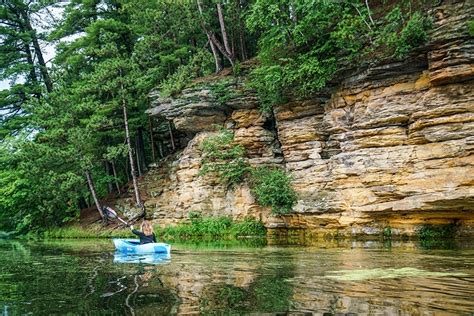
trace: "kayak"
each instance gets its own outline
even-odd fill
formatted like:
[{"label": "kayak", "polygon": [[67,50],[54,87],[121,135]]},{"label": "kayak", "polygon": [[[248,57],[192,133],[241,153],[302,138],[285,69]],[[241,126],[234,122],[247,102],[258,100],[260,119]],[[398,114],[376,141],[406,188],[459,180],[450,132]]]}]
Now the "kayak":
[{"label": "kayak", "polygon": [[160,253],[138,254],[131,254],[116,252],[114,255],[113,263],[143,263],[148,264],[159,265],[168,264],[171,258],[170,254],[164,253]]},{"label": "kayak", "polygon": [[154,243],[140,244],[139,239],[113,239],[116,250],[122,253],[127,254],[146,254],[155,253],[170,254],[171,248],[170,244],[162,243]]}]

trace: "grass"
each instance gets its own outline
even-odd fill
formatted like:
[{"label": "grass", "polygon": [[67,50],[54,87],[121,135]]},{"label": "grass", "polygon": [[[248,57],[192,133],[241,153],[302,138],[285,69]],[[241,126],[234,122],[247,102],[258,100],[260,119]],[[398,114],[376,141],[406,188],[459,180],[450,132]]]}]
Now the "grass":
[{"label": "grass", "polygon": [[101,238],[130,238],[134,236],[129,229],[101,229],[99,226],[95,227],[86,228],[78,226],[68,226],[66,227],[52,228],[41,233],[40,236],[44,239],[78,239]]},{"label": "grass", "polygon": [[[155,227],[155,233],[158,239],[169,241],[201,241],[224,240],[234,240],[246,237],[266,237],[266,230],[262,223],[252,218],[247,218],[241,221],[234,221],[228,217],[203,217],[198,213],[193,213],[190,219],[190,223],[182,224],[175,226],[169,226],[165,228]],[[105,229],[97,225],[86,228],[79,226],[72,226],[52,228],[40,233],[29,234],[28,238],[57,239],[79,239],[102,238],[135,238],[129,229]]]},{"label": "grass", "polygon": [[234,221],[228,217],[202,217],[198,215],[190,218],[190,223],[178,225],[178,226],[162,228],[156,228],[155,232],[160,239],[173,241],[186,240],[227,240],[236,239],[244,237],[262,237],[266,236],[266,230],[262,223],[252,218],[247,218],[242,221]]}]

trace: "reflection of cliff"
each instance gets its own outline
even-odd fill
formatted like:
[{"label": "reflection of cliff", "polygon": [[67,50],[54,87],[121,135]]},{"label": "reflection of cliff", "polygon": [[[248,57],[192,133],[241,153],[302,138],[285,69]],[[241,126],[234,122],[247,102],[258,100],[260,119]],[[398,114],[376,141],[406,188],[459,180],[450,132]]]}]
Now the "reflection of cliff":
[{"label": "reflection of cliff", "polygon": [[[163,274],[162,279],[165,287],[174,289],[181,302],[177,310],[178,314],[184,314],[206,312],[236,312],[253,311],[268,312],[285,311],[289,310],[289,301],[292,293],[290,284],[285,281],[292,276],[293,265],[290,259],[270,267],[267,265],[268,255],[259,256],[253,253],[242,254],[234,253],[230,256],[226,256],[221,253],[210,253],[203,256],[184,255],[185,259],[176,266],[168,266],[160,268]],[[167,271],[170,267],[173,271]]]},{"label": "reflection of cliff", "polygon": [[[307,228],[317,233],[336,230],[346,234],[378,234],[388,225],[393,233],[412,233],[415,225],[427,223],[455,223],[473,232],[474,218],[474,93],[473,40],[467,30],[468,21],[474,12],[472,1],[455,1],[436,8],[431,42],[405,61],[387,61],[362,71],[345,76],[330,92],[307,100],[293,101],[275,108],[273,115],[260,114],[255,93],[245,88],[245,78],[212,78],[183,91],[182,95],[173,99],[164,99],[154,96],[149,114],[157,120],[172,122],[176,130],[176,146],[184,149],[144,176],[141,187],[147,194],[146,207],[161,224],[179,222],[186,218],[189,211],[201,211],[208,215],[228,215],[236,218],[248,215],[259,217],[270,227]],[[217,184],[215,177],[198,177],[201,160],[200,143],[211,131],[214,123],[234,130],[236,142],[246,146],[250,164],[276,164],[284,166],[293,176],[299,199],[293,215],[282,218],[269,217],[269,211],[257,205],[245,184],[231,191]],[[126,201],[118,201],[121,207],[126,208]]]}]

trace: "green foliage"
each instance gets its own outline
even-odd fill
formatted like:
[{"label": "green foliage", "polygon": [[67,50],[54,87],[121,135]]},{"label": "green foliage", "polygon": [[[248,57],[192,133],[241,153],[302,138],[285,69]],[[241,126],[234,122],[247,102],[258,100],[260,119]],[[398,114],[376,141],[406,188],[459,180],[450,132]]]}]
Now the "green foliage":
[{"label": "green foliage", "polygon": [[453,223],[448,225],[422,225],[418,231],[418,235],[421,240],[430,240],[447,239],[454,238],[456,233],[456,227]]},{"label": "green foliage", "polygon": [[165,228],[155,228],[155,232],[163,239],[168,240],[186,240],[195,238],[204,239],[210,239],[214,240],[219,239],[233,239],[244,236],[261,237],[265,236],[266,230],[262,223],[252,218],[247,218],[242,221],[234,221],[228,217],[202,217],[199,213],[193,212],[190,216],[190,223],[176,226],[169,226]]},{"label": "green foliage", "polygon": [[384,228],[383,233],[383,238],[386,239],[391,239],[392,237],[392,231],[390,226],[388,226]]},{"label": "green foliage", "polygon": [[[387,45],[389,52],[393,52],[394,58],[402,59],[413,49],[425,43],[428,39],[428,35],[427,31],[431,28],[431,19],[423,15],[419,12],[415,12],[409,17],[405,16],[399,6],[397,6],[385,16],[386,23],[383,29],[377,35],[377,40],[380,45]],[[408,20],[405,24],[404,22],[408,17]]]},{"label": "green foliage", "polygon": [[470,20],[468,23],[468,31],[471,36],[474,36],[474,20]]},{"label": "green foliage", "polygon": [[284,103],[286,100],[285,94],[283,88],[285,85],[286,80],[283,67],[279,65],[262,65],[251,72],[250,76],[251,78],[250,87],[256,90],[260,101],[260,107],[263,112],[271,112],[273,105]]},{"label": "green foliage", "polygon": [[200,76],[204,76],[211,73],[212,61],[212,55],[208,52],[204,50],[199,50],[191,59],[188,64],[183,65],[179,66],[177,70],[171,75],[162,82],[159,87],[160,91],[160,95],[164,97],[174,96],[182,91],[192,80]]},{"label": "green foliage", "polygon": [[235,92],[235,90],[230,87],[231,83],[226,81],[222,82],[223,81],[218,81],[218,82],[212,84],[210,87],[211,94],[216,98],[219,104],[223,106],[229,101],[239,95]]},{"label": "green foliage", "polygon": [[252,192],[255,196],[259,204],[265,206],[270,206],[272,209],[272,213],[278,215],[286,214],[290,213],[297,200],[296,195],[291,186],[291,178],[282,170],[262,167],[255,169],[252,173]]},{"label": "green foliage", "polygon": [[231,229],[232,233],[232,235],[240,237],[256,236],[260,236],[262,237],[266,235],[266,229],[261,221],[257,221],[251,217],[247,217],[242,221],[234,222],[234,224]]},{"label": "green foliage", "polygon": [[248,163],[244,159],[245,155],[245,151],[244,147],[233,142],[234,136],[232,132],[226,129],[221,129],[217,134],[209,137],[204,140],[201,147],[204,156],[202,166],[200,170],[200,175],[204,175],[210,173],[218,173],[218,174],[222,183],[231,187],[243,181],[246,175],[250,170]]},{"label": "green foliage", "polygon": [[[246,22],[249,29],[260,35],[258,57],[261,65],[251,73],[251,86],[257,90],[264,111],[270,111],[273,105],[285,102],[288,97],[302,98],[310,96],[322,90],[334,78],[338,71],[344,67],[356,67],[364,62],[371,62],[375,59],[390,56],[401,59],[414,48],[426,42],[428,38],[427,32],[431,24],[429,18],[421,13],[425,10],[414,11],[411,4],[397,5],[390,10],[390,6],[384,7],[383,11],[378,10],[376,15],[363,4],[346,1],[305,0],[296,2],[288,0],[276,2],[269,0],[257,0],[252,6]],[[417,7],[418,1],[413,6]],[[376,21],[372,20],[377,15]]]}]

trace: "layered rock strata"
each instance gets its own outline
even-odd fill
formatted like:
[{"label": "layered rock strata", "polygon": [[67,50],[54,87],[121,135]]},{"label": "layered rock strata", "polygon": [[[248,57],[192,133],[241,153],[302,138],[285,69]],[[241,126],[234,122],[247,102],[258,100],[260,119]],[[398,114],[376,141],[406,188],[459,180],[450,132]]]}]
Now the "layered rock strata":
[{"label": "layered rock strata", "polygon": [[[435,20],[430,43],[405,61],[387,61],[346,77],[333,90],[331,94],[304,100],[297,100],[275,107],[273,115],[262,114],[258,109],[258,102],[254,92],[245,88],[244,82],[226,78],[184,90],[182,96],[171,99],[154,98],[154,107],[149,111],[152,116],[165,118],[172,121],[177,130],[184,132],[191,139],[184,150],[160,168],[153,169],[140,184],[148,196],[146,204],[153,216],[164,224],[185,220],[189,211],[200,211],[208,215],[228,215],[237,218],[249,215],[261,218],[269,228],[300,228],[319,234],[336,231],[346,235],[379,234],[388,228],[395,234],[411,234],[421,224],[457,224],[465,233],[474,232],[474,40],[468,33],[467,22],[474,12],[473,5],[466,1],[437,7],[434,13]],[[298,202],[291,216],[272,217],[269,210],[258,206],[245,183],[232,191],[220,185],[215,177],[198,175],[201,164],[200,142],[212,132],[212,124],[220,124],[234,131],[236,141],[246,147],[251,165],[270,164],[283,166],[293,177],[293,186],[298,195]],[[216,93],[215,82],[226,85],[224,95]]]}]

